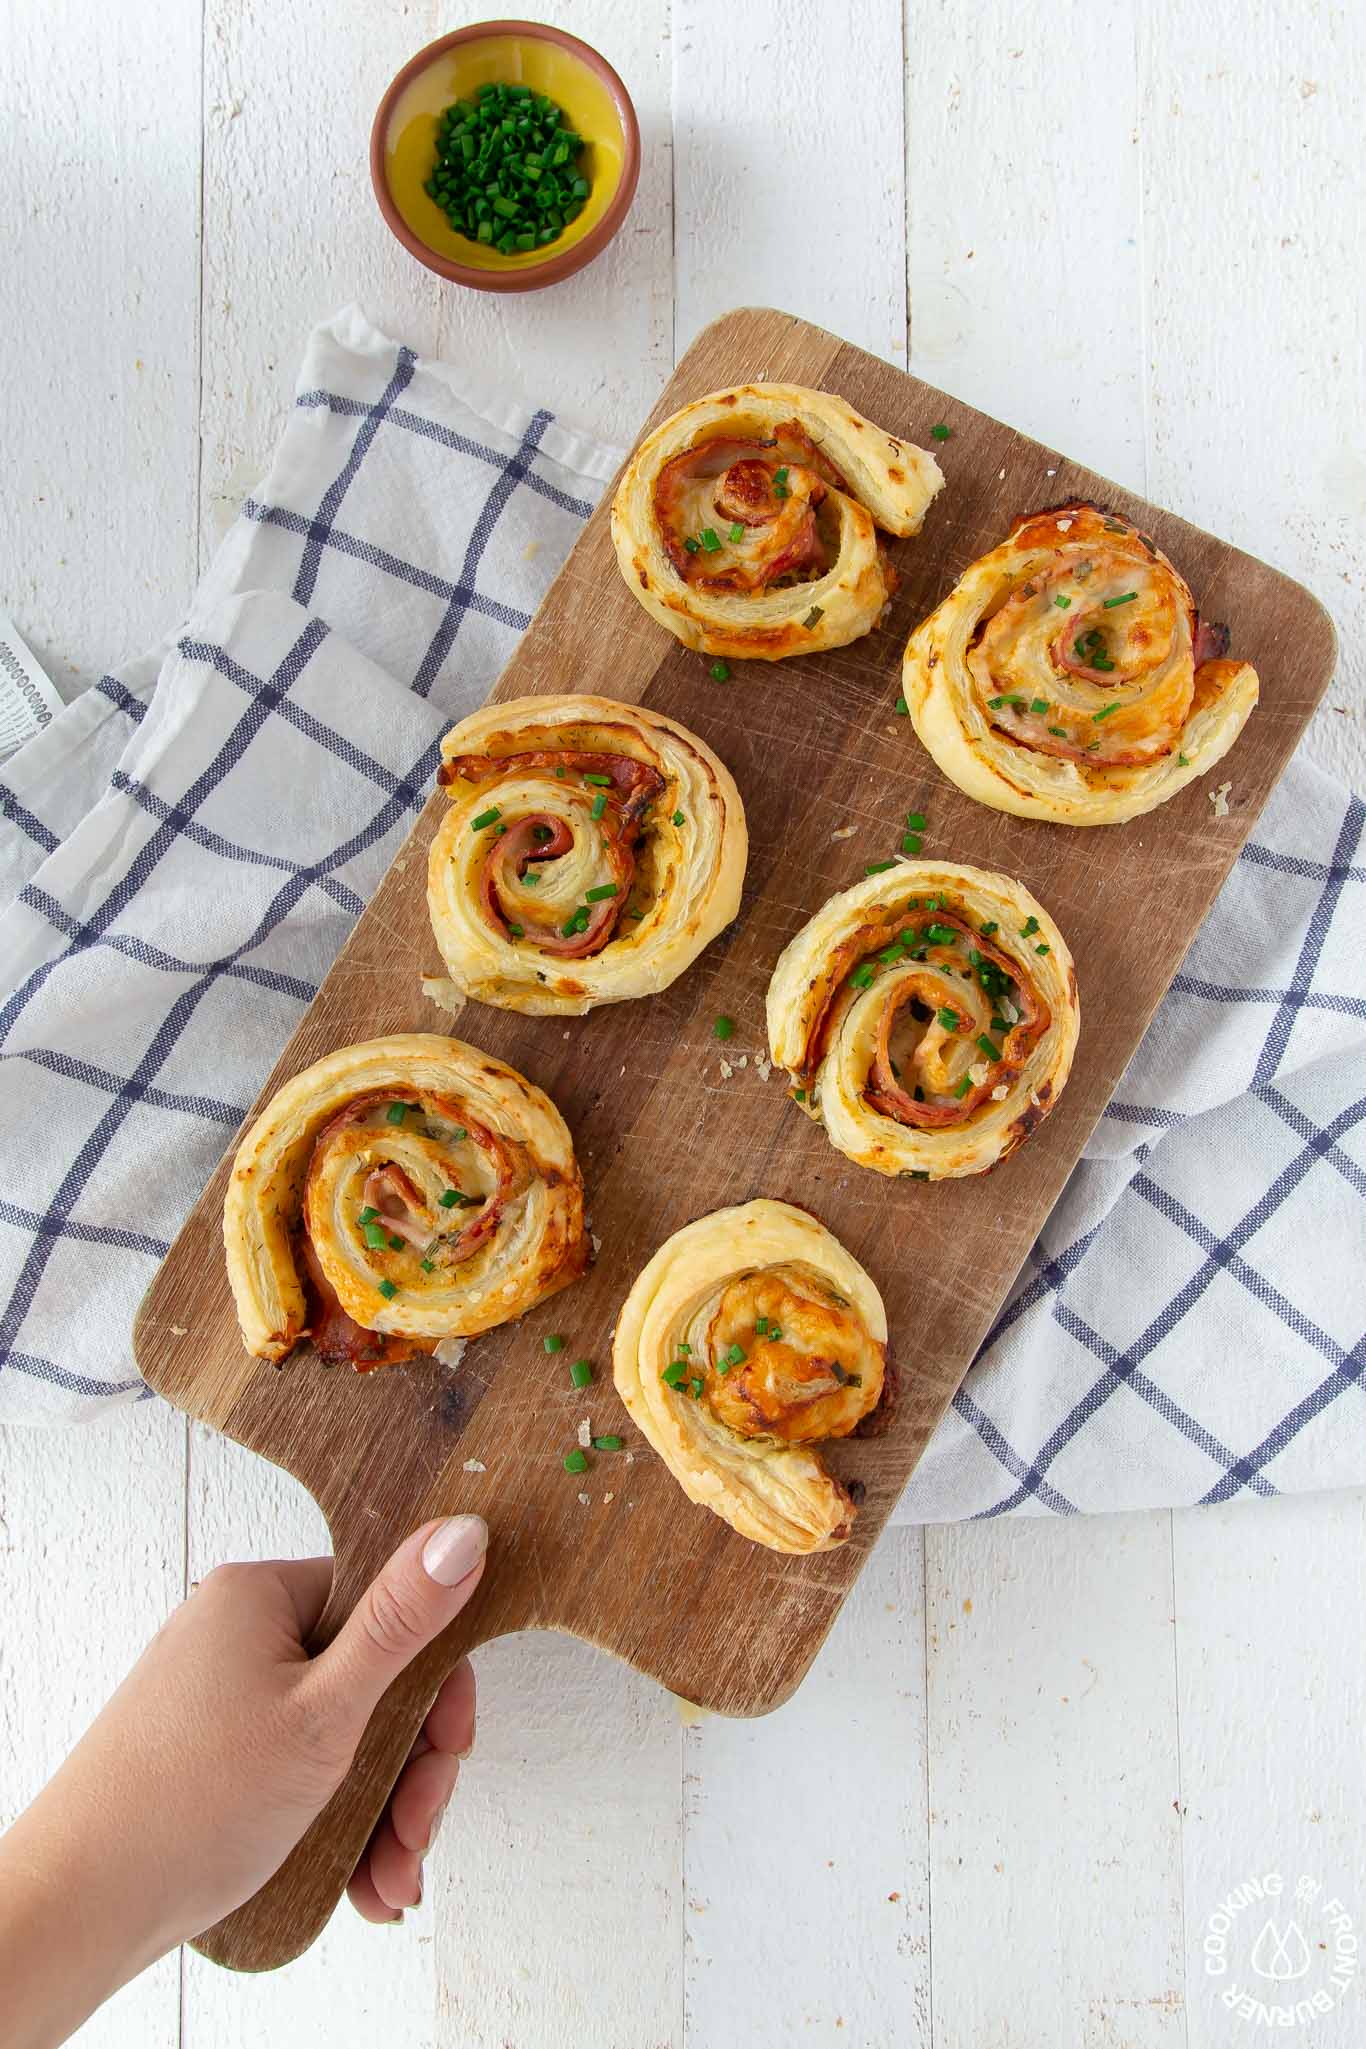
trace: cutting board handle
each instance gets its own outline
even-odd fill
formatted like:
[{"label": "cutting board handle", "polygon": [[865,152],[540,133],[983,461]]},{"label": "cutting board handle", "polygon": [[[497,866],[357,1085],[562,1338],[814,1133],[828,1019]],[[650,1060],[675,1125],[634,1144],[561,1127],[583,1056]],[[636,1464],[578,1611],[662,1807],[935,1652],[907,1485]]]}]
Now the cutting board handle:
[{"label": "cutting board handle", "polygon": [[[265,1971],[290,1962],[310,1946],[328,1922],[380,1816],[437,1691],[459,1659],[489,1635],[482,1590],[440,1636],[411,1662],[387,1690],[367,1725],[347,1777],[278,1870],[254,1896],[198,1937],[192,1946],[211,1961],[239,1971]],[[331,1641],[369,1581],[368,1568],[343,1571],[340,1556],[332,1593],[308,1647],[315,1655]]]}]

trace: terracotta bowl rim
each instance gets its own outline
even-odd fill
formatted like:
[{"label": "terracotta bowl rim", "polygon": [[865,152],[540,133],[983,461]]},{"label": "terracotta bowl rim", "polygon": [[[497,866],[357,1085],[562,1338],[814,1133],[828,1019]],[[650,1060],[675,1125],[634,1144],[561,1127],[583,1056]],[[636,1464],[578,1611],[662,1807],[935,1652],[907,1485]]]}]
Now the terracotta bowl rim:
[{"label": "terracotta bowl rim", "polygon": [[[388,227],[405,249],[429,270],[449,281],[483,291],[516,292],[543,288],[567,278],[592,262],[617,232],[633,200],[640,168],[640,127],[630,95],[616,70],[598,51],[568,31],[547,24],[523,20],[496,20],[472,24],[439,37],[415,54],[391,80],[378,105],[370,136],[370,175],[376,199]],[[580,240],[532,265],[506,271],[478,268],[441,255],[422,240],[401,215],[389,187],[385,159],[387,132],[395,101],[412,80],[452,47],[501,36],[552,43],[569,51],[602,81],[611,96],[623,131],[623,162],[616,188],[603,216]]]}]

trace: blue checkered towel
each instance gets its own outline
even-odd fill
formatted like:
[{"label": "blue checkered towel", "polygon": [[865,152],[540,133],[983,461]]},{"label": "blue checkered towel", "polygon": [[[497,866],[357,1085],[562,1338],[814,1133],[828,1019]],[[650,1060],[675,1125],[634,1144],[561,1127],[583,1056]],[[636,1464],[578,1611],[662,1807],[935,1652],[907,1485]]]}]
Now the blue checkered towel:
[{"label": "blue checkered towel", "polygon": [[[175,641],[88,691],[8,763],[0,797],[9,820],[0,895],[0,1048],[10,1062],[0,1239],[0,1418],[56,1422],[97,1415],[142,1392],[130,1357],[129,1324],[152,1271],[425,798],[444,727],[484,697],[617,461],[617,451],[589,443],[381,337],[352,310],[312,336],[294,409],[269,474],[232,529]],[[1365,1481],[1366,987],[1359,850],[1366,808],[1305,763],[1280,785],[907,1493],[902,1520],[1089,1511],[1326,1487]]]}]

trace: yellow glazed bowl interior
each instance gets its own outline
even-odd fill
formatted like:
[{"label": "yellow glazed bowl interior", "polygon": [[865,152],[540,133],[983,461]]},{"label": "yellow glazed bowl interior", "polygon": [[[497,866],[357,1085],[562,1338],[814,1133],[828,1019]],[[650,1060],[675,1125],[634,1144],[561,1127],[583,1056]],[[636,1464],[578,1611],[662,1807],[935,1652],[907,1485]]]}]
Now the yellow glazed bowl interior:
[{"label": "yellow glazed bowl interior", "polygon": [[[620,184],[626,153],[622,123],[608,86],[573,51],[549,41],[509,34],[495,34],[445,49],[406,83],[394,102],[384,140],[385,176],[394,205],[413,234],[435,254],[471,269],[494,272],[526,271],[561,256],[586,238],[604,217]],[[523,84],[556,102],[585,145],[581,161],[591,189],[580,213],[553,242],[536,250],[504,254],[453,230],[442,210],[424,189],[435,162],[438,118],[454,100],[474,98],[483,83]]]}]

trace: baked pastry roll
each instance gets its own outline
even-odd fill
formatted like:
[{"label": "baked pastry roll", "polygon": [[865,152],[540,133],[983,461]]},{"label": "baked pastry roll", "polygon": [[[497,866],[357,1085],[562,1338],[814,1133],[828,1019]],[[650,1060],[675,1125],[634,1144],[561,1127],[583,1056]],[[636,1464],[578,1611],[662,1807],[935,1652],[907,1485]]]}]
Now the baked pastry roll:
[{"label": "baked pastry roll", "polygon": [[669,418],[642,441],[626,466],[611,507],[612,536],[622,574],[643,607],[685,645],[713,655],[769,660],[845,645],[875,626],[896,584],[878,530],[899,536],[915,535],[944,479],[933,456],[883,431],[836,397],[794,385],[750,384],[703,397]]},{"label": "baked pastry roll", "polygon": [[885,1421],[891,1377],[885,1363],[887,1328],[883,1303],[870,1277],[830,1232],[805,1210],[762,1198],[704,1216],[670,1236],[641,1272],[620,1311],[613,1346],[614,1382],[636,1424],[693,1501],[712,1509],[744,1536],[780,1552],[801,1553],[830,1549],[847,1538],[856,1512],[852,1498],[811,1447]]},{"label": "baked pastry roll", "polygon": [[429,995],[448,1005],[464,997],[531,1014],[583,1014],[596,1005],[649,995],[668,986],[737,914],[748,851],[743,807],[733,777],[711,749],[684,728],[651,711],[592,695],[534,697],[487,705],[445,736],[439,778],[452,803],[429,851],[428,898],[433,928],[450,984],[425,983]]},{"label": "baked pastry roll", "polygon": [[1053,1108],[1068,1078],[1079,1031],[1079,1006],[1072,958],[1052,918],[1020,883],[972,866],[906,860],[831,898],[786,947],[775,968],[766,999],[771,1060],[790,1074],[796,1102],[825,1127],[832,1144],[857,1163],[884,1174],[936,1180],[982,1173],[1010,1156]]},{"label": "baked pastry roll", "polygon": [[1228,659],[1229,631],[1199,621],[1191,591],[1170,561],[1133,526],[1088,503],[1073,503],[1019,518],[1006,541],[970,566],[948,596],[911,636],[903,661],[904,695],[916,732],[943,772],[968,795],[995,809],[1081,827],[1122,822],[1160,805],[1219,761],[1236,739],[1258,698],[1258,675],[1248,664]]},{"label": "baked pastry roll", "polygon": [[306,1336],[324,1360],[351,1362],[359,1371],[431,1352],[445,1339],[467,1337],[505,1323],[580,1276],[590,1261],[581,1182],[569,1133],[553,1102],[515,1070],[469,1044],[436,1035],[408,1033],[338,1050],[288,1080],[249,1127],[238,1147],[223,1213],[227,1266],[244,1343],[253,1355],[279,1362]]}]

